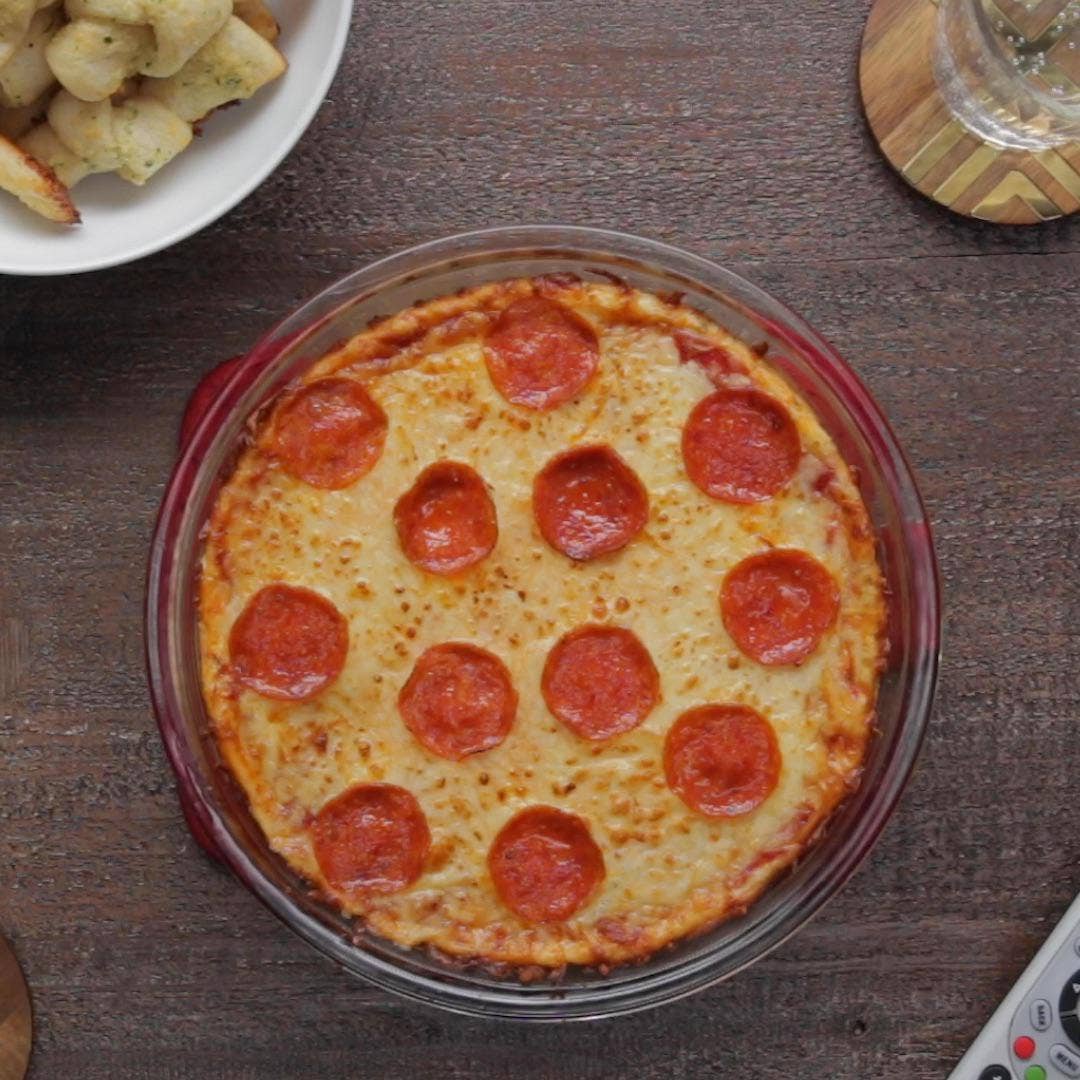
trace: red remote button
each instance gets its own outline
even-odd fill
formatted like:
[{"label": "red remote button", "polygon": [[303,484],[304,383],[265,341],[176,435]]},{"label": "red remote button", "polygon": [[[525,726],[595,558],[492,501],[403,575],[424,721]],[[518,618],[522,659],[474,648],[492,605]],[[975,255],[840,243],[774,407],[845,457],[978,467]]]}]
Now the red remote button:
[{"label": "red remote button", "polygon": [[1033,1039],[1027,1036],[1020,1036],[1014,1041],[1013,1049],[1016,1056],[1022,1060],[1027,1060],[1032,1057],[1036,1049],[1036,1045]]}]

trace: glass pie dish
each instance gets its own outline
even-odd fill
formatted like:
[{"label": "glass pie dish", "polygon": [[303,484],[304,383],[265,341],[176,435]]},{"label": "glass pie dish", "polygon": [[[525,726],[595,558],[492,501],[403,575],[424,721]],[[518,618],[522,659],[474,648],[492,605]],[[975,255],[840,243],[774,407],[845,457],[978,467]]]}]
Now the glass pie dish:
[{"label": "glass pie dish", "polygon": [[[940,626],[938,576],[929,527],[911,472],[884,417],[854,374],[807,324],[753,285],[707,260],[648,240],[611,232],[567,227],[520,227],[470,233],[422,245],[357,271],[304,304],[257,343],[250,353],[224,364],[201,383],[184,418],[180,456],[165,493],[151,547],[146,606],[147,661],[152,700],[188,824],[197,840],[300,936],[355,974],[411,998],[462,1013],[528,1020],[586,1019],[623,1014],[676,999],[730,976],[763,956],[798,929],[837,891],[869,851],[897,803],[913,767],[929,717],[937,672]],[[860,786],[836,811],[813,846],[742,915],[658,952],[642,963],[610,970],[570,969],[557,978],[532,980],[396,945],[369,933],[314,892],[269,846],[219,755],[202,696],[198,659],[197,576],[205,525],[218,490],[250,432],[251,419],[305,368],[349,335],[412,304],[490,280],[568,272],[588,280],[619,279],[644,290],[681,298],[757,349],[767,348],[768,361],[808,400],[856,475],[876,533],[889,601],[887,661],[880,685],[875,727]]]}]

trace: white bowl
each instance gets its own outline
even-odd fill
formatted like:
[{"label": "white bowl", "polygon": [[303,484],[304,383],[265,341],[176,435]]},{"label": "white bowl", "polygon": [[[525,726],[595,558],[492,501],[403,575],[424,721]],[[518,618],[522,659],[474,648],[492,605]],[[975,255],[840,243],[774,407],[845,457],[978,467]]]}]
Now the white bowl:
[{"label": "white bowl", "polygon": [[127,263],[167,247],[199,231],[235,206],[271,173],[300,138],[322,101],[340,62],[352,12],[352,0],[268,0],[282,27],[278,46],[290,65],[282,77],[249,100],[211,116],[195,142],[140,189],[109,173],[89,177],[72,191],[83,219],[79,226],[61,226],[39,218],[6,192],[0,191],[0,274],[49,275],[83,272]]}]

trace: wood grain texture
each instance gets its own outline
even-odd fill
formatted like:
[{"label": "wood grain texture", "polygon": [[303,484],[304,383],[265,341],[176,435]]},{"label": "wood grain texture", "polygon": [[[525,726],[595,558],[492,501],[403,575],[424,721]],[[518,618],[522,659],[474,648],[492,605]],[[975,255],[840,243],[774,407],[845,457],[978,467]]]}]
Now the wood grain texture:
[{"label": "wood grain texture", "polygon": [[[1080,622],[1080,343],[1077,324],[1080,227],[1075,219],[1032,229],[1001,229],[955,217],[912,193],[879,158],[860,118],[854,66],[867,6],[832,0],[749,5],[649,0],[425,0],[360,0],[345,63],[315,124],[275,176],[213,229],[137,265],[63,281],[0,280],[0,656],[18,658],[0,681],[0,929],[11,937],[35,996],[35,1080],[349,1077],[546,1078],[942,1080],[1080,886],[1076,810],[1077,627]],[[621,227],[680,244],[732,266],[803,312],[850,360],[887,410],[917,469],[938,530],[948,626],[939,705],[915,780],[876,851],[835,902],[801,934],[735,980],[664,1010],[599,1025],[522,1028],[444,1017],[353,982],[290,933],[200,853],[185,830],[143,686],[141,608],[147,543],[186,397],[214,362],[239,351],[302,298],[370,258],[459,229],[542,219]]]},{"label": "wood grain texture", "polygon": [[29,1063],[32,1043],[32,1013],[28,990],[17,959],[7,942],[0,937],[0,1080],[23,1080]]}]

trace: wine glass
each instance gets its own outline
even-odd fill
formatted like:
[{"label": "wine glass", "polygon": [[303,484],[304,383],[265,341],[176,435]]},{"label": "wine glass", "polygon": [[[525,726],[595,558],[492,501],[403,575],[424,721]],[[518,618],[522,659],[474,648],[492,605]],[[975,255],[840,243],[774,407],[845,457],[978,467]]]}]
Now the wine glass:
[{"label": "wine glass", "polygon": [[994,145],[1037,151],[1046,150],[1080,138],[1080,0],[940,0],[933,62],[935,76],[947,106],[956,118],[973,133]]}]

